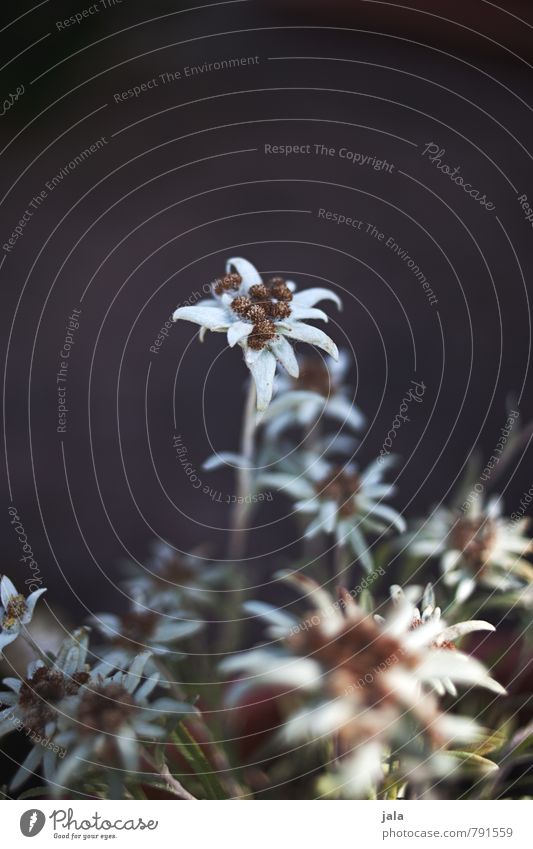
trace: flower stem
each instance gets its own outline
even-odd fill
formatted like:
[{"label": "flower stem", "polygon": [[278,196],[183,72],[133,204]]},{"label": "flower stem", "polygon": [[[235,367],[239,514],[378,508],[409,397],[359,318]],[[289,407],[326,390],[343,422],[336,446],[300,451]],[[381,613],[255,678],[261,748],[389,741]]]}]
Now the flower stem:
[{"label": "flower stem", "polygon": [[142,752],[146,761],[154,770],[154,774],[158,775],[168,786],[169,788],[173,790],[177,797],[183,800],[196,800],[196,797],[186,790],[170,771],[166,763],[162,763],[159,767],[155,762],[146,748],[143,748]]},{"label": "flower stem", "polygon": [[189,792],[170,772],[168,765],[164,764],[160,772],[161,777],[174,791],[178,797],[184,800],[196,800],[196,797]]},{"label": "flower stem", "polygon": [[239,562],[243,560],[245,554],[251,505],[251,498],[247,503],[246,496],[251,494],[253,479],[256,421],[256,390],[254,381],[250,378],[247,397],[243,415],[240,449],[240,453],[244,461],[244,468],[239,468],[236,483],[237,492],[231,520],[228,550],[228,560],[232,561],[233,591],[228,595],[227,618],[222,644],[223,650],[229,653],[237,648],[241,629],[241,607],[245,593],[242,571],[239,567]]},{"label": "flower stem", "polygon": [[237,499],[234,506],[231,524],[231,533],[228,554],[230,560],[241,560],[244,556],[246,548],[246,541],[251,502],[245,500],[251,493],[255,443],[256,419],[256,392],[254,380],[250,378],[248,393],[243,415],[240,452],[244,462],[244,467],[238,469],[237,480]]},{"label": "flower stem", "polygon": [[348,585],[349,571],[349,565],[350,563],[347,548],[344,542],[337,542],[334,548],[333,555],[333,586],[335,587]]},{"label": "flower stem", "polygon": [[44,661],[47,666],[51,665],[50,664],[50,659],[45,653],[38,645],[34,639],[31,635],[27,628],[23,628],[20,632],[20,634],[31,649],[37,653],[38,657]]}]

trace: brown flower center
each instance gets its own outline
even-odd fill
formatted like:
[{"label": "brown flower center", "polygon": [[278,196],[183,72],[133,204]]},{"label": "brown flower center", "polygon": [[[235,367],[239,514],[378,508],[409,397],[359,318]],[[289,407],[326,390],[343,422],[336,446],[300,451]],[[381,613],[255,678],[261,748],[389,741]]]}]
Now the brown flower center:
[{"label": "brown flower center", "polygon": [[254,350],[260,350],[274,338],[276,334],[274,321],[288,318],[292,312],[289,304],[293,294],[281,278],[273,278],[265,284],[256,284],[250,287],[248,296],[239,295],[233,300],[231,307],[238,316],[254,324],[252,332],[248,337],[248,346]]},{"label": "brown flower center", "polygon": [[84,692],[79,705],[77,718],[80,724],[80,733],[89,734],[95,731],[111,734],[117,733],[135,709],[135,702],[132,696],[121,684],[115,683],[101,684],[92,689],[88,689]]},{"label": "brown flower center", "polygon": [[7,630],[11,628],[23,617],[27,610],[27,606],[25,596],[18,594],[11,597],[6,607],[2,622],[3,627]]},{"label": "brown flower center", "polygon": [[81,671],[68,678],[60,670],[43,667],[39,667],[31,678],[25,680],[22,684],[19,694],[19,706],[23,712],[25,725],[34,732],[42,734],[47,723],[54,719],[56,714],[55,705],[67,696],[76,694],[81,686],[89,680],[90,676],[88,672]]},{"label": "brown flower center", "polygon": [[399,641],[381,631],[370,617],[365,617],[356,622],[347,621],[344,629],[333,637],[324,632],[320,624],[289,638],[289,644],[301,655],[314,658],[326,672],[326,684],[332,695],[338,698],[357,690],[368,706],[393,697],[389,690],[383,674],[397,663],[403,663],[410,668],[416,664],[416,660],[408,655]]},{"label": "brown flower center", "polygon": [[487,556],[495,539],[496,531],[494,521],[486,516],[475,519],[459,519],[451,531],[449,537],[450,548],[460,550],[464,559],[471,568],[476,571],[482,570],[486,564]]},{"label": "brown flower center", "polygon": [[[438,649],[442,649],[455,650],[457,645],[452,641],[447,640],[442,642],[433,641],[432,647]],[[421,618],[415,618],[411,623],[409,630],[415,630],[425,624]]]},{"label": "brown flower center", "polygon": [[197,577],[195,570],[186,560],[177,555],[165,560],[164,560],[155,577],[167,582],[173,583],[177,586],[182,586],[187,587],[191,585]]},{"label": "brown flower center", "polygon": [[325,397],[329,397],[333,390],[328,369],[320,359],[316,358],[305,358],[300,365],[300,371],[299,378],[294,381],[299,389],[315,392]]},{"label": "brown flower center", "polygon": [[214,285],[214,290],[217,295],[221,296],[224,292],[238,290],[242,282],[241,276],[237,273],[231,273],[226,275],[222,278],[217,280]]},{"label": "brown flower center", "polygon": [[158,621],[158,612],[146,610],[148,611],[133,611],[123,614],[121,618],[122,631],[121,635],[128,641],[142,641],[152,636]]},{"label": "brown flower center", "polygon": [[261,350],[275,337],[276,331],[274,323],[266,319],[262,319],[254,324],[251,334],[248,337],[248,346],[254,350]]},{"label": "brown flower center", "polygon": [[358,493],[361,487],[361,480],[358,474],[347,470],[342,467],[338,466],[332,470],[330,474],[315,485],[315,489],[317,493],[321,498],[335,501],[339,506],[339,512],[344,516],[352,515],[357,512],[353,497]]}]

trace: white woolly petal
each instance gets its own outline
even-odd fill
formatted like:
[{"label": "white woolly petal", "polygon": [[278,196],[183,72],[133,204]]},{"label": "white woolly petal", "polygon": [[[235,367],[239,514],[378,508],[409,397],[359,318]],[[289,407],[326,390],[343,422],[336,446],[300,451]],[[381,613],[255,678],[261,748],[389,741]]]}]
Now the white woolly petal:
[{"label": "white woolly petal", "polygon": [[247,260],[241,257],[231,257],[226,264],[226,273],[229,274],[235,271],[241,276],[242,280],[241,291],[245,294],[251,286],[257,284],[261,284],[262,282],[261,276],[253,264]]},{"label": "white woolly petal", "polygon": [[255,383],[257,395],[257,409],[260,413],[268,407],[272,396],[274,378],[276,367],[276,357],[267,349],[263,349],[260,356],[252,363],[247,363]]},{"label": "white woolly petal", "polygon": [[371,463],[368,466],[361,475],[361,478],[363,485],[376,483],[381,481],[385,470],[395,464],[395,455],[389,455],[386,457],[379,457]]},{"label": "white woolly petal", "polygon": [[[412,621],[412,608],[408,603],[398,605],[392,614],[386,622],[384,629],[385,632],[394,637],[399,637],[405,634],[408,630]],[[408,637],[403,637],[406,642]],[[409,637],[413,632],[409,632]]]},{"label": "white woolly petal", "polygon": [[435,608],[435,596],[432,584],[428,583],[425,587],[422,602],[422,608],[424,612],[428,609],[431,611]]},{"label": "white woolly petal", "polygon": [[437,727],[438,732],[447,739],[449,743],[456,741],[466,742],[470,743],[479,742],[483,739],[483,733],[479,725],[471,718],[454,714],[448,712],[441,715],[438,720]]},{"label": "white woolly petal", "polygon": [[373,570],[373,563],[369,547],[363,535],[358,526],[354,525],[350,526],[348,531],[345,531],[345,525],[341,524],[338,528],[337,535],[341,542],[345,541],[345,535],[351,546],[354,555],[360,559],[363,566],[369,573]]},{"label": "white woolly petal", "polygon": [[20,630],[21,629],[17,628],[8,632],[4,632],[0,633],[0,654],[6,646],[16,640]]},{"label": "white woolly petal", "polygon": [[33,614],[35,606],[39,598],[47,591],[46,588],[42,588],[32,593],[26,600],[26,611],[21,618],[21,624],[27,624],[31,621]]},{"label": "white woolly petal", "polygon": [[292,571],[282,570],[276,574],[275,577],[293,586],[307,598],[311,602],[314,609],[322,613],[324,617],[322,628],[327,620],[331,619],[336,626],[341,626],[343,622],[343,616],[331,595],[325,590],[314,580],[297,571]]},{"label": "white woolly petal", "polygon": [[458,695],[457,689],[453,683],[448,677],[443,677],[442,682],[444,685],[449,694],[455,697]]},{"label": "white woolly petal", "polygon": [[373,504],[369,509],[370,515],[380,517],[387,521],[401,533],[404,533],[407,527],[404,519],[396,510],[384,504]]},{"label": "white woolly petal", "polygon": [[21,679],[8,677],[3,679],[2,684],[10,688],[14,692],[12,693],[18,694],[20,690],[22,685]]},{"label": "white woolly petal", "polygon": [[229,452],[219,452],[207,458],[202,465],[202,469],[209,471],[219,468],[223,466],[228,466],[240,468],[249,468],[251,462],[242,456],[243,455],[227,451]]},{"label": "white woolly petal", "polygon": [[321,310],[316,308],[310,307],[295,306],[291,308],[291,319],[296,320],[322,320],[326,322],[329,320],[327,314]]},{"label": "white woolly petal", "polygon": [[320,704],[320,705],[299,711],[286,722],[280,734],[281,739],[287,743],[307,741],[334,734],[353,717],[353,705],[346,700],[338,700]]},{"label": "white woolly petal", "polygon": [[492,632],[496,630],[492,624],[482,620],[470,620],[450,626],[440,633],[438,642],[453,641],[464,635],[477,631],[488,631]]},{"label": "white woolly petal", "polygon": [[5,574],[0,581],[0,596],[3,607],[7,608],[9,604],[12,597],[18,594],[16,589],[14,585],[8,577]]},{"label": "white woolly petal", "polygon": [[255,349],[245,346],[244,349],[244,357],[246,365],[249,366],[257,361],[266,349]]},{"label": "white woolly petal", "polygon": [[145,667],[148,660],[151,656],[151,652],[145,651],[138,654],[131,663],[128,670],[125,674],[120,676],[122,678],[121,682],[128,692],[133,693],[136,688],[139,684]]},{"label": "white woolly petal", "polygon": [[335,501],[327,500],[321,504],[320,513],[320,517],[323,524],[323,529],[325,533],[332,533],[334,529],[337,512],[337,505]]},{"label": "white woolly petal", "polygon": [[368,742],[361,743],[352,754],[342,760],[337,775],[337,788],[343,796],[350,798],[364,798],[376,783],[380,781],[383,776],[383,752],[381,743],[370,739]]},{"label": "white woolly petal", "polygon": [[269,347],[272,352],[291,377],[298,378],[299,374],[299,366],[291,344],[282,336],[278,335],[270,344]]},{"label": "white woolly petal", "polygon": [[[108,638],[113,638],[120,634],[120,619],[116,614],[98,613],[91,617],[91,625],[95,627]],[[76,670],[71,658],[76,651],[76,647],[72,646],[67,654],[65,654],[60,668],[65,670],[65,666],[68,666],[68,675]]]},{"label": "white woolly petal", "polygon": [[219,332],[226,331],[230,325],[230,321],[226,312],[222,307],[216,307],[186,306],[176,309],[172,316],[173,321],[186,320],[195,323],[212,331]]},{"label": "white woolly petal", "polygon": [[364,416],[352,402],[340,395],[330,398],[327,402],[325,408],[325,413],[339,420],[344,422],[355,430],[359,430],[364,425],[365,421]]},{"label": "white woolly petal", "polygon": [[310,499],[298,501],[294,503],[294,509],[297,513],[301,513],[307,515],[313,515],[318,513],[320,508],[320,503],[315,494]]},{"label": "white woolly petal", "polygon": [[408,603],[403,590],[398,584],[392,584],[389,589],[389,593],[392,601],[395,605],[404,604]]},{"label": "white woolly petal", "polygon": [[188,621],[168,620],[165,619],[157,626],[153,634],[153,638],[154,642],[170,642],[188,637],[200,630],[202,626],[201,622],[192,620]]},{"label": "white woolly petal", "polygon": [[455,599],[458,604],[463,602],[470,597],[476,586],[476,581],[472,578],[466,578],[461,580],[458,586]]},{"label": "white woolly petal", "polygon": [[404,641],[405,645],[411,650],[417,649],[426,646],[430,646],[441,633],[442,629],[442,623],[437,620],[431,620],[415,629],[405,636]]},{"label": "white woolly petal", "polygon": [[263,487],[268,486],[272,486],[284,493],[298,499],[312,499],[315,494],[314,488],[304,477],[280,472],[274,472],[270,473],[261,474],[259,484]]},{"label": "white woolly petal", "polygon": [[472,686],[476,685],[484,687],[498,694],[505,694],[505,690],[500,684],[490,677],[488,672],[480,662],[469,656],[465,655],[460,652],[435,649],[425,657],[417,669],[417,672],[422,681],[437,677],[441,679],[447,677],[456,683],[461,683]]},{"label": "white woolly petal", "polygon": [[259,617],[265,621],[270,625],[272,625],[286,633],[288,633],[298,625],[298,620],[278,608],[264,602],[258,601],[249,601],[244,603],[243,607],[245,611],[253,616]]},{"label": "white woolly petal", "polygon": [[263,417],[263,423],[269,421],[282,413],[296,409],[305,401],[310,400],[323,403],[324,399],[317,393],[305,390],[294,390],[292,391],[285,391],[281,394],[278,394],[272,402],[268,410]]},{"label": "white woolly petal", "polygon": [[292,688],[305,688],[314,689],[320,685],[322,678],[320,666],[314,661],[309,658],[289,658],[280,656],[261,649],[256,649],[243,654],[225,659],[219,667],[225,675],[242,672],[254,679],[256,684],[275,683]]},{"label": "white woolly petal", "polygon": [[335,502],[330,500],[322,501],[317,499],[318,513],[317,517],[306,528],[304,536],[309,539],[314,537],[319,533],[332,533],[335,527],[335,521],[337,513],[337,506]]},{"label": "white woolly petal", "polygon": [[252,324],[248,322],[236,321],[229,328],[227,334],[228,346],[233,347],[252,332],[253,328]]},{"label": "white woolly petal", "polygon": [[331,290],[324,288],[317,287],[295,292],[293,296],[292,304],[299,307],[312,307],[317,303],[324,300],[329,300],[334,302],[339,309],[342,309],[342,303],[339,297]]},{"label": "white woolly petal", "polygon": [[438,679],[431,679],[428,683],[437,694],[442,697],[446,694],[446,690],[443,683]]},{"label": "white woolly petal", "polygon": [[322,331],[310,325],[298,322],[289,322],[285,323],[279,323],[278,328],[280,332],[289,337],[315,346],[324,350],[336,360],[338,357],[338,349],[334,342]]},{"label": "white woolly petal", "polygon": [[41,746],[35,745],[30,751],[25,759],[15,774],[10,783],[9,787],[11,791],[15,791],[21,787],[30,777],[34,775],[41,762],[44,750]]},{"label": "white woolly petal", "polygon": [[[55,661],[56,666],[66,675],[69,676],[82,669],[86,659],[88,648],[89,628],[83,627],[76,630],[66,639],[62,643]],[[120,619],[112,614],[101,614],[101,618],[104,622],[104,626],[112,629],[107,635],[114,636],[120,632]],[[97,621],[96,627],[100,627]]]}]

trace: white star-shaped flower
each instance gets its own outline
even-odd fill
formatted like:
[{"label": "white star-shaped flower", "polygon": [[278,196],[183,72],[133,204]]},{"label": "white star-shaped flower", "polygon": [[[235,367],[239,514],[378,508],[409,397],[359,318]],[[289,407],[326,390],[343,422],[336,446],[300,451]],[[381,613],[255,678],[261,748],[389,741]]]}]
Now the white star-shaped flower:
[{"label": "white star-shaped flower", "polygon": [[295,459],[294,468],[289,471],[273,471],[262,475],[258,483],[262,486],[274,486],[294,501],[294,510],[310,518],[304,535],[310,539],[321,532],[334,535],[337,544],[348,544],[367,571],[372,571],[373,565],[369,546],[364,538],[367,532],[381,534],[393,527],[400,532],[406,531],[403,516],[382,500],[394,494],[394,486],[383,481],[383,473],[394,461],[392,455],[383,462],[376,460],[360,473],[354,464],[338,465],[329,462],[314,451],[300,451]]},{"label": "white star-shaped flower", "polygon": [[437,508],[429,520],[420,524],[420,528],[412,532],[409,547],[410,552],[417,557],[440,557],[444,580],[447,585],[456,586],[456,602],[463,603],[479,585],[500,592],[516,592],[518,601],[526,602],[528,597],[526,590],[533,583],[533,566],[524,557],[533,551],[533,541],[525,535],[529,522],[527,516],[516,523],[501,515],[501,500],[497,497],[492,497],[485,506],[480,497],[471,500],[466,511],[458,513],[443,506]]},{"label": "white star-shaped flower", "polygon": [[[394,616],[383,622],[368,616],[347,590],[341,588],[337,600],[317,583],[298,572],[285,573],[282,577],[304,595],[307,611],[301,618],[262,602],[247,602],[246,611],[267,622],[271,643],[225,658],[220,667],[228,679],[227,708],[260,699],[265,686],[274,687],[286,707],[286,719],[276,736],[279,748],[330,741],[335,744],[336,758],[327,781],[336,794],[361,799],[381,785],[387,773],[391,751],[398,762],[397,775],[410,781],[455,773],[456,761],[446,751],[452,744],[480,742],[486,732],[471,718],[442,710],[438,697],[444,690],[434,688],[434,681],[445,679],[454,684],[483,687],[500,695],[506,693],[479,661],[461,652],[446,650],[445,641],[460,636],[454,630],[446,632],[435,617],[412,630],[413,607],[400,599]],[[495,768],[487,761],[485,769]]]},{"label": "white star-shaped flower", "polygon": [[0,623],[1,627],[0,638],[0,652],[17,638],[22,627],[28,625],[31,621],[36,603],[42,594],[47,590],[44,588],[35,591],[26,598],[20,594],[7,576],[3,576],[0,582]]},{"label": "white star-shaped flower", "polygon": [[[465,635],[478,631],[495,632],[495,627],[489,622],[482,620],[468,620],[448,626],[441,618],[441,608],[435,605],[435,597],[432,585],[428,584],[425,588],[420,609],[410,602],[407,594],[397,584],[390,587],[390,595],[395,609],[393,614],[386,619],[376,614],[374,618],[387,632],[391,632],[397,638],[404,640],[408,649],[416,648],[418,652],[431,651],[435,649],[446,649],[454,651],[449,661],[462,663],[463,654],[455,652],[455,641]],[[447,692],[453,696],[457,696],[457,689],[448,674],[430,679],[429,684],[441,697]],[[492,679],[488,686],[494,688]],[[498,685],[495,692],[502,692]]]},{"label": "white star-shaped flower", "polygon": [[304,322],[308,320],[328,320],[328,316],[314,305],[321,300],[332,300],[341,308],[341,302],[336,294],[326,288],[311,288],[297,293],[295,284],[276,277],[264,283],[258,271],[249,261],[235,256],[226,263],[226,276],[213,285],[213,297],[202,301],[195,305],[179,307],[173,314],[173,320],[185,319],[201,326],[200,339],[207,330],[226,333],[229,346],[239,345],[243,350],[245,362],[255,382],[257,393],[257,409],[261,412],[267,408],[271,400],[276,366],[278,361],[292,377],[298,377],[299,367],[290,340],[306,342],[322,349],[338,360],[338,350],[333,341],[321,330]]},{"label": "white star-shaped flower", "polygon": [[276,437],[285,430],[296,424],[305,429],[311,428],[321,416],[333,419],[355,431],[359,431],[365,423],[364,416],[355,405],[345,379],[350,363],[350,358],[347,351],[341,350],[337,361],[328,367],[325,362],[317,357],[309,357],[299,358],[299,376],[297,380],[281,374],[276,380],[276,390],[275,397],[263,419],[270,437]]}]

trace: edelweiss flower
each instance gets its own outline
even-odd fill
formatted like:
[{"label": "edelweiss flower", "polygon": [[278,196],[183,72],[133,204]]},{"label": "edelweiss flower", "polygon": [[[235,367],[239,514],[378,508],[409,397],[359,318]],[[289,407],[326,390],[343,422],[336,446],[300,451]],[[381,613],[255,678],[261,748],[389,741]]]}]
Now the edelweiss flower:
[{"label": "edelweiss flower", "polygon": [[127,562],[128,579],[122,584],[132,596],[140,595],[150,600],[150,604],[155,609],[159,603],[179,605],[183,599],[185,603],[202,607],[214,602],[217,596],[217,587],[227,577],[227,567],[214,563],[208,559],[205,550],[201,547],[188,554],[183,554],[165,542],[155,541],[145,568],[140,568],[138,563]]},{"label": "edelweiss flower", "polygon": [[[347,591],[342,591],[339,603],[311,580],[293,573],[289,579],[305,592],[314,609],[299,621],[268,605],[261,605],[254,612],[267,620],[280,636],[280,646],[261,647],[225,660],[221,666],[225,675],[241,675],[229,689],[229,706],[242,701],[243,691],[272,685],[284,690],[280,698],[287,697],[287,710],[293,710],[278,739],[280,744],[298,745],[328,739],[335,744],[336,762],[326,790],[350,797],[364,797],[383,780],[387,758],[399,762],[397,774],[413,780],[421,772],[426,778],[430,770],[452,771],[456,762],[441,757],[442,752],[453,740],[476,741],[482,732],[473,720],[442,712],[436,694],[429,689],[433,681],[444,676],[456,683],[482,686],[499,693],[504,691],[489,675],[481,663],[459,652],[427,646],[429,631],[435,632],[434,623],[425,624],[405,634],[405,608],[384,627],[362,611]],[[299,699],[305,706],[295,710],[294,705]]]},{"label": "edelweiss flower", "polygon": [[167,732],[160,723],[162,717],[169,716],[173,719],[196,712],[191,704],[178,702],[169,697],[149,700],[160,680],[157,672],[147,678],[142,675],[151,655],[148,651],[136,656],[127,669],[107,676],[93,674],[90,681],[81,687],[77,695],[63,700],[59,722],[59,730],[54,739],[58,744],[67,749],[67,756],[63,761],[54,778],[54,792],[58,793],[81,773],[87,782],[87,771],[93,767],[104,766],[111,770],[110,784],[123,784],[121,776],[124,772],[135,773],[139,767],[142,743],[164,737]]},{"label": "edelweiss flower", "polygon": [[265,414],[262,421],[272,437],[289,427],[296,425],[307,429],[322,415],[332,418],[348,426],[354,430],[359,430],[364,423],[364,417],[350,398],[344,379],[350,363],[350,359],[346,351],[340,351],[338,362],[333,362],[329,369],[321,359],[308,357],[299,358],[299,378],[293,378],[280,374],[276,381],[276,395]]},{"label": "edelweiss flower", "polygon": [[337,544],[348,544],[366,569],[371,571],[373,567],[369,549],[363,535],[363,530],[380,534],[388,530],[391,525],[401,532],[405,531],[405,522],[399,513],[391,507],[382,503],[382,499],[394,493],[395,486],[382,482],[383,473],[393,461],[392,457],[384,461],[376,460],[363,472],[358,472],[355,465],[349,464],[344,466],[334,465],[313,452],[300,452],[298,472],[280,472],[266,473],[260,477],[260,485],[275,487],[295,500],[294,507],[296,511],[314,517],[305,531],[305,536],[312,537],[321,532],[334,534]]},{"label": "edelweiss flower", "polygon": [[409,549],[417,557],[440,557],[445,583],[456,588],[456,601],[463,602],[470,596],[478,584],[500,591],[522,591],[533,583],[533,567],[523,556],[533,551],[533,541],[524,535],[529,523],[528,519],[524,518],[515,523],[501,516],[501,501],[493,497],[484,508],[480,498],[470,499],[466,511],[461,514],[444,507],[439,507],[429,521],[412,534]]},{"label": "edelweiss flower", "polygon": [[[422,611],[411,603],[402,589],[397,585],[393,585],[390,589],[390,595],[397,613],[403,611],[404,615],[394,617],[396,624],[393,624],[399,638],[409,635],[413,631],[419,629],[421,638],[425,641],[421,647],[429,648],[456,650],[455,641],[467,634],[477,631],[495,631],[495,626],[483,620],[469,620],[449,626],[441,619],[441,608],[435,606],[435,597],[432,585],[428,584],[425,589],[422,600]],[[447,692],[454,696],[458,695],[457,690],[449,677],[441,677],[431,682],[433,689],[441,696]],[[374,615],[375,620],[386,630],[389,625],[388,620],[378,615]]]},{"label": "edelweiss flower", "polygon": [[185,319],[201,326],[201,339],[206,330],[226,333],[229,346],[240,345],[244,352],[244,359],[254,379],[257,391],[257,409],[264,412],[271,400],[276,363],[280,363],[292,377],[298,377],[299,370],[295,354],[288,340],[303,341],[323,349],[336,359],[338,355],[337,347],[324,332],[305,323],[305,320],[319,319],[327,321],[327,315],[314,307],[317,302],[328,299],[341,306],[340,298],[328,289],[314,288],[296,293],[294,284],[277,277],[264,283],[255,267],[245,259],[237,257],[227,261],[225,277],[213,285],[213,298],[201,301],[197,305],[180,307],[173,313],[173,320]]},{"label": "edelweiss flower", "polygon": [[203,623],[188,612],[180,609],[175,596],[167,591],[148,601],[144,594],[137,592],[137,597],[132,599],[128,611],[120,615],[108,613],[100,613],[91,617],[91,624],[106,638],[114,652],[113,657],[117,660],[120,656],[122,662],[147,648],[156,655],[169,654],[171,644],[195,634],[203,627]]},{"label": "edelweiss flower", "polygon": [[3,576],[0,582],[0,597],[1,601],[0,612],[0,622],[1,626],[0,639],[0,654],[5,647],[17,638],[22,628],[31,622],[36,602],[47,589],[43,588],[35,591],[26,598],[18,592],[13,584],[7,576]]},{"label": "edelweiss flower", "polygon": [[42,766],[45,779],[52,781],[57,762],[57,756],[64,757],[64,753],[53,739],[57,724],[57,706],[67,696],[76,694],[81,686],[87,683],[90,677],[89,668],[86,664],[88,641],[88,629],[82,628],[70,635],[62,644],[52,666],[48,666],[40,659],[29,664],[26,678],[22,680],[15,678],[5,678],[2,683],[9,688],[9,692],[0,692],[0,705],[7,706],[0,713],[0,738],[16,730],[22,730],[34,743],[29,753],[10,783],[10,789],[15,790]]}]

